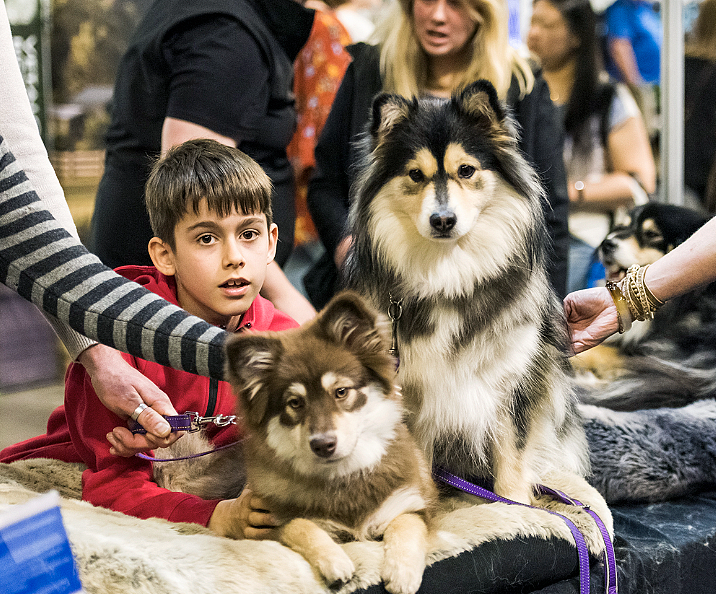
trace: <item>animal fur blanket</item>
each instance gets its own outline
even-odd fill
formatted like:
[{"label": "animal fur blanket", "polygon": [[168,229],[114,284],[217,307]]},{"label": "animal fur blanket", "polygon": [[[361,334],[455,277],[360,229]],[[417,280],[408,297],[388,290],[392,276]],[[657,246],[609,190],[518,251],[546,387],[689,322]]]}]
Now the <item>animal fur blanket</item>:
[{"label": "animal fur blanket", "polygon": [[[154,519],[142,520],[80,502],[82,466],[49,460],[30,460],[0,465],[0,511],[23,502],[51,488],[60,491],[62,514],[85,591],[91,594],[179,594],[290,593],[345,594],[380,583],[381,542],[356,542],[342,545],[358,567],[354,578],[337,590],[327,588],[301,556],[276,542],[236,541],[215,536],[201,526]],[[438,515],[437,532],[432,543],[429,561],[430,565],[497,539],[554,538],[574,543],[569,530],[560,518],[540,510],[500,503],[480,503],[457,496],[446,498]],[[553,477],[549,484],[590,505],[601,517],[612,533],[612,517],[603,499],[594,488],[577,476]],[[571,507],[544,498],[544,505],[570,518],[583,531],[592,555],[600,555],[603,543],[590,515]]]},{"label": "animal fur blanket", "polygon": [[660,408],[623,412],[619,412],[597,406],[584,404],[580,406],[589,443],[592,474],[588,479],[610,504],[620,502],[650,502],[663,501],[716,486],[716,399],[706,399],[677,408]]},{"label": "animal fur blanket", "polygon": [[[141,520],[80,502],[82,466],[47,460],[33,460],[0,465],[0,511],[54,488],[62,495],[62,513],[86,592],[107,594],[202,593],[349,593],[379,583],[378,573],[382,553],[380,543],[352,543],[343,545],[358,567],[355,578],[338,590],[329,590],[300,556],[275,542],[235,541],[217,537],[198,525],[171,523],[159,519]],[[679,408],[661,408],[620,413],[597,406],[580,405],[589,444],[592,469],[589,484],[574,477],[558,477],[550,484],[593,506],[611,530],[612,517],[605,503],[662,501],[716,485],[716,400],[707,398]],[[490,541],[535,537],[560,539],[573,544],[568,528],[559,518],[541,511],[497,503],[476,504],[455,496],[444,501],[438,517],[438,529],[430,554],[430,564],[472,550]],[[593,555],[599,555],[602,545],[592,520],[573,508],[545,499],[543,504],[570,517],[584,532]]]}]

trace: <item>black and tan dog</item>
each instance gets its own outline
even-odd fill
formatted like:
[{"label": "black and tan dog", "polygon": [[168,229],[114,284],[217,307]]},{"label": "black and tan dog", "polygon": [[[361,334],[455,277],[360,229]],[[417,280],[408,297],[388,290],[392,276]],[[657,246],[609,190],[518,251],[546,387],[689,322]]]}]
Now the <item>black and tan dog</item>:
[{"label": "black and tan dog", "polygon": [[[705,356],[712,352],[716,330],[716,285],[713,284],[669,301],[655,315],[653,320],[635,322],[629,333],[615,336],[603,344],[573,358],[573,363],[578,370],[590,372],[599,380],[612,381],[619,377],[625,381],[605,384],[599,382],[601,397],[596,403],[623,410],[655,406],[659,404],[688,402],[710,381],[704,373]],[[627,219],[613,229],[597,249],[609,280],[620,281],[630,266],[651,264],[685,241],[708,220],[707,216],[688,208],[655,202],[632,209]]]},{"label": "black and tan dog", "polygon": [[627,269],[634,264],[644,265],[651,264],[687,239],[708,220],[706,216],[694,210],[679,206],[654,202],[650,202],[632,210],[626,219],[613,229],[598,248],[599,258],[604,265],[609,280],[617,281],[624,277]]},{"label": "black and tan dog", "polygon": [[400,358],[399,375],[411,430],[430,459],[454,473],[493,482],[497,494],[526,504],[533,500],[533,489],[552,468],[582,474],[586,467],[586,445],[566,367],[566,325],[561,304],[551,289],[545,267],[547,236],[542,210],[543,192],[537,176],[518,149],[516,124],[489,82],[482,80],[463,89],[449,99],[428,98],[412,100],[388,93],[375,98],[363,165],[354,185],[349,227],[355,243],[346,263],[348,285],[369,298],[378,310],[392,312]]}]

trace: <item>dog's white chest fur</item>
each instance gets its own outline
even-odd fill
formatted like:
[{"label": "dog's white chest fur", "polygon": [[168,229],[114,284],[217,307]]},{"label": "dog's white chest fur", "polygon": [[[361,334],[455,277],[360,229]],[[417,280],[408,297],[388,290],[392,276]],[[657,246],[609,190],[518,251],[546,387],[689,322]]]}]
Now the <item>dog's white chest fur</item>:
[{"label": "dog's white chest fur", "polygon": [[442,440],[447,433],[452,439],[462,434],[471,437],[474,453],[484,454],[485,444],[498,429],[501,415],[509,408],[509,397],[530,363],[538,346],[539,332],[533,324],[526,324],[500,336],[495,336],[493,326],[475,336],[469,344],[458,349],[454,343],[465,322],[460,315],[437,310],[434,313],[436,333],[427,336],[413,339],[401,345],[399,380],[403,387],[406,404],[414,413],[410,423],[426,447]]}]

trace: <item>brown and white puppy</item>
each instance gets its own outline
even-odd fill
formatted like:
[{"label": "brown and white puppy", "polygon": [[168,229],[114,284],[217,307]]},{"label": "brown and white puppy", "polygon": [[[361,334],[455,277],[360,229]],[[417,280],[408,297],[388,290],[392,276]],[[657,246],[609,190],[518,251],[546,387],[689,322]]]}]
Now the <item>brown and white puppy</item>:
[{"label": "brown and white puppy", "polygon": [[385,559],[380,573],[389,592],[411,593],[419,589],[426,560],[429,522],[436,492],[425,458],[405,426],[400,392],[395,383],[395,360],[388,354],[389,340],[386,321],[355,294],[346,292],[335,297],[315,320],[297,329],[276,333],[260,333],[234,336],[227,343],[228,377],[240,400],[246,439],[243,446],[248,482],[254,492],[267,502],[273,514],[288,521],[278,532],[278,540],[300,553],[331,583],[351,579],[355,565],[334,539],[384,539]]}]

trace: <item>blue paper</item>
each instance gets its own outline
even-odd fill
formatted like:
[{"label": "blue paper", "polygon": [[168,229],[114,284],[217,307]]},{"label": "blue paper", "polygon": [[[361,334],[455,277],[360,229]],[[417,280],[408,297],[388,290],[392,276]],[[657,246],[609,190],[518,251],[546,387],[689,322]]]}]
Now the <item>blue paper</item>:
[{"label": "blue paper", "polygon": [[80,579],[61,516],[58,493],[53,491],[21,505],[12,506],[0,515],[0,591],[4,594],[74,594],[82,591]]}]

